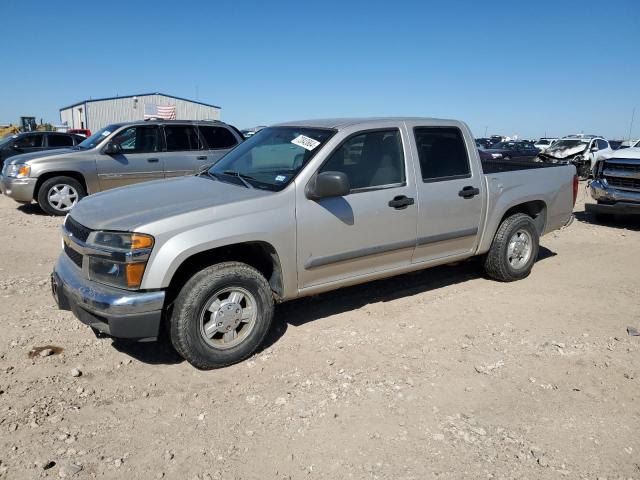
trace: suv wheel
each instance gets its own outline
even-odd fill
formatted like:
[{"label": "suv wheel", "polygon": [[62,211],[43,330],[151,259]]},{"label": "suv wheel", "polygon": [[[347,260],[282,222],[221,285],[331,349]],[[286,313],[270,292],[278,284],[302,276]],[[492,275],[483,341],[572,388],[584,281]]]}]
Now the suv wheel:
[{"label": "suv wheel", "polygon": [[509,282],[525,278],[529,275],[538,255],[539,247],[539,236],[532,218],[525,214],[519,213],[506,218],[499,227],[489,251],[485,258],[484,267],[487,274],[492,278],[500,281]]},{"label": "suv wheel", "polygon": [[204,269],[194,275],[184,286],[178,295],[174,304],[170,322],[170,335],[173,346],[179,354],[197,368],[204,369],[213,369],[236,363],[250,356],[262,343],[272,322],[274,306],[272,292],[266,279],[255,269],[245,264],[237,262],[224,262]]},{"label": "suv wheel", "polygon": [[47,214],[59,216],[67,214],[82,198],[86,196],[86,192],[80,182],[70,177],[60,176],[47,179],[39,188],[37,197],[37,201],[40,206]]}]

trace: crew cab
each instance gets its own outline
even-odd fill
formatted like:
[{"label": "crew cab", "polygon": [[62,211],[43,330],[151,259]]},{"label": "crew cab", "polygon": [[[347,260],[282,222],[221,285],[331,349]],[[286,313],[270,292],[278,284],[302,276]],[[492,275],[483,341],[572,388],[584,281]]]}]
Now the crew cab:
[{"label": "crew cab", "polygon": [[234,127],[218,121],[143,121],[108,125],[74,147],[61,150],[18,155],[5,165],[0,180],[0,188],[4,194],[21,203],[29,203],[35,200],[45,212],[51,215],[66,215],[76,203],[86,195],[117,187],[150,180],[193,174],[214,163],[244,139]]},{"label": "crew cab", "polygon": [[92,195],[77,203],[62,226],[63,250],[52,273],[52,288],[60,309],[69,310],[98,334],[154,341],[164,324],[177,352],[199,369],[215,368],[237,362],[251,355],[266,337],[274,314],[274,304],[355,284],[481,255],[486,274],[502,282],[527,278],[538,255],[539,237],[567,224],[571,218],[578,185],[574,166],[551,166],[530,162],[480,161],[471,130],[461,121],[423,118],[380,118],[313,120],[279,124],[259,131],[199,175],[146,183]]},{"label": "crew cab", "polygon": [[596,200],[596,204],[589,203],[585,205],[586,211],[593,214],[597,217],[603,218],[615,214],[640,214],[640,147],[634,147],[623,149],[615,150],[597,162],[593,173],[594,179],[589,185],[590,195]]}]

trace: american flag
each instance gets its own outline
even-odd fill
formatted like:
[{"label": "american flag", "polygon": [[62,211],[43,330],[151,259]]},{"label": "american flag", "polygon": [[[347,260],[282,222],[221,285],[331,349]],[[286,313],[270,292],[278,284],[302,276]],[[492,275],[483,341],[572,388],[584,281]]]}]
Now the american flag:
[{"label": "american flag", "polygon": [[144,104],[144,119],[155,118],[160,118],[168,120],[176,120],[176,105],[168,106],[162,106],[154,104]]}]

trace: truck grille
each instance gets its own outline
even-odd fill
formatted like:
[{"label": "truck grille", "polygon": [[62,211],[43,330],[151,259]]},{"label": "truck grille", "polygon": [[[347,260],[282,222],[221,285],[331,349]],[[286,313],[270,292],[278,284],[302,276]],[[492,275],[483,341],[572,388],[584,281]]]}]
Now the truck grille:
[{"label": "truck grille", "polygon": [[636,160],[620,159],[605,160],[603,167],[603,175],[605,180],[611,187],[621,189],[635,191],[640,191],[640,162]]},{"label": "truck grille", "polygon": [[92,230],[86,227],[75,221],[72,217],[68,216],[65,223],[65,227],[70,234],[77,239],[85,243],[87,239]]},{"label": "truck grille", "polygon": [[80,268],[82,268],[83,255],[70,247],[65,243],[64,248],[64,250],[67,256]]}]

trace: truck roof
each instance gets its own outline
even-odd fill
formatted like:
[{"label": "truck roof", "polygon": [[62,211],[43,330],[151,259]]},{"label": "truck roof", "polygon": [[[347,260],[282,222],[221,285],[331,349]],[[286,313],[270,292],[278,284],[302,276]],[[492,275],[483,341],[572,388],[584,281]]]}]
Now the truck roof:
[{"label": "truck roof", "polygon": [[382,123],[390,121],[411,121],[420,120],[427,121],[458,122],[451,119],[442,119],[423,117],[356,117],[354,118],[338,118],[316,119],[293,121],[279,123],[272,126],[293,126],[300,127],[323,128],[342,129],[357,124],[371,124]]}]

